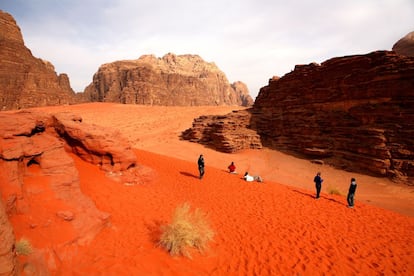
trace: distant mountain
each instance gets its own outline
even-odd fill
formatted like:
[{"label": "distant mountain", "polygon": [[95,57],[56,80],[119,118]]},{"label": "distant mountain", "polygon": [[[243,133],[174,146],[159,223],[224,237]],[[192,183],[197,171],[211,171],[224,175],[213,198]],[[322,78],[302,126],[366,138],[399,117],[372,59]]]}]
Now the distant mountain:
[{"label": "distant mountain", "polygon": [[225,75],[215,64],[206,62],[197,55],[175,55],[170,53],[159,59],[153,55],[145,55],[136,60],[117,61],[100,66],[98,72],[94,74],[93,81],[84,91],[84,97],[86,101],[114,102],[132,104],[178,106],[226,105],[234,105],[249,106],[253,104],[253,100],[250,96],[246,85],[240,82],[230,84]]},{"label": "distant mountain", "polygon": [[408,34],[396,42],[393,46],[392,50],[396,52],[397,54],[414,57],[414,31],[409,33]]}]

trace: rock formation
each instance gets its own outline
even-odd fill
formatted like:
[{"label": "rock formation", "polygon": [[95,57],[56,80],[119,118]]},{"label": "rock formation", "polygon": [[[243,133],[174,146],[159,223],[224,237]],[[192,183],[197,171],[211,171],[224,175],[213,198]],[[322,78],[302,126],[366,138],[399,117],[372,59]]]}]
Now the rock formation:
[{"label": "rock formation", "polygon": [[230,85],[224,73],[219,70],[215,64],[206,62],[196,55],[180,55],[168,54],[161,58],[157,58],[152,55],[145,55],[136,60],[118,61],[102,65],[94,76],[93,81],[85,90],[85,98],[89,101],[114,102],[132,104],[180,106],[223,105],[248,105],[253,103],[246,86],[240,82]]},{"label": "rock formation", "polygon": [[0,10],[0,110],[5,110],[16,109],[39,106],[68,104],[75,102],[75,95],[69,84],[69,77],[65,74],[57,75],[51,63],[34,57],[29,49],[25,46],[21,32],[15,21],[11,15]]},{"label": "rock formation", "polygon": [[99,166],[104,170],[110,172],[116,172],[125,171],[135,166],[136,162],[136,157],[127,141],[123,139],[119,131],[99,126],[82,123],[82,119],[71,114],[63,113],[53,115],[53,125],[55,130],[65,141],[72,151],[86,161]]},{"label": "rock formation", "polygon": [[[414,58],[401,56],[392,52],[380,51],[368,54],[334,58],[320,64],[298,65],[295,70],[280,78],[269,79],[269,84],[261,89],[252,109],[249,127],[260,135],[263,145],[280,150],[292,152],[310,158],[318,158],[344,169],[392,177],[414,184]],[[211,123],[209,118],[193,123],[208,129]],[[197,132],[210,136],[198,139],[211,140],[212,133],[199,127]],[[219,118],[219,121],[235,121],[233,113]],[[219,150],[223,147],[215,145]]]},{"label": "rock formation", "polygon": [[6,211],[4,205],[0,199],[0,275],[17,275],[17,270],[14,245],[15,245],[15,239],[12,226],[10,225]]},{"label": "rock formation", "polygon": [[222,116],[202,116],[194,120],[192,127],[183,132],[181,137],[185,140],[188,140],[192,142],[198,142],[221,151],[230,153],[247,148],[260,149],[262,146],[259,135],[253,130],[249,129],[249,125],[251,118],[250,112],[245,110],[234,111],[230,114]]},{"label": "rock formation", "polygon": [[236,93],[236,98],[241,100],[241,104],[239,104],[239,105],[247,107],[253,106],[254,102],[252,98],[249,94],[247,86],[243,82],[239,81],[232,83],[231,86],[234,90]]},{"label": "rock formation", "polygon": [[[14,254],[13,247],[9,244],[14,244],[14,237],[7,225],[7,216],[2,215],[2,205],[9,217],[17,216],[25,221],[39,237],[47,235],[41,231],[69,233],[75,232],[69,237],[64,238],[52,254],[59,254],[59,248],[75,242],[80,245],[90,242],[97,233],[109,223],[110,215],[98,210],[93,202],[81,192],[78,172],[75,166],[74,161],[68,152],[73,152],[89,162],[97,165],[116,181],[126,184],[132,184],[139,181],[136,168],[136,157],[128,143],[117,131],[84,123],[80,117],[69,113],[64,113],[49,115],[35,112],[22,111],[15,113],[0,113],[0,181],[0,231],[2,239],[0,247],[0,267],[10,272],[14,260],[9,256]],[[36,179],[43,179],[42,184]],[[39,216],[40,211],[44,216]],[[33,167],[37,169],[33,172]]]},{"label": "rock formation", "polygon": [[393,45],[392,50],[396,52],[398,54],[406,56],[414,57],[414,32],[411,32],[399,40]]}]

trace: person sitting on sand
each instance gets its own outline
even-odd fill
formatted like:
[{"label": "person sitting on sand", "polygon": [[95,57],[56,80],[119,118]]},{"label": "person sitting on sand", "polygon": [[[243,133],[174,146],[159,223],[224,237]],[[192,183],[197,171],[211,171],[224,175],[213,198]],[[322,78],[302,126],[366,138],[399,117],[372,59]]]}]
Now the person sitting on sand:
[{"label": "person sitting on sand", "polygon": [[250,182],[256,181],[259,182],[263,182],[263,179],[259,176],[252,176],[247,173],[249,172],[245,172],[245,174],[243,178],[247,181]]},{"label": "person sitting on sand", "polygon": [[235,167],[234,162],[230,162],[232,163],[228,166],[229,172],[230,173],[236,174],[236,165]]},{"label": "person sitting on sand", "polygon": [[254,180],[254,177],[248,174],[248,172],[245,172],[244,177],[243,177],[246,181],[251,182],[255,181]]}]

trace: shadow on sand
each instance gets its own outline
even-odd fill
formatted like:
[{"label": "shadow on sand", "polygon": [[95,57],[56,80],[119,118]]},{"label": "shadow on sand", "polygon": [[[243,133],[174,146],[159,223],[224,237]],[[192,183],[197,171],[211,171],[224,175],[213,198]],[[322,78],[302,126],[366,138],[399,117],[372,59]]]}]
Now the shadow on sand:
[{"label": "shadow on sand", "polygon": [[[339,201],[335,199],[320,195],[321,200],[322,198],[333,202],[338,203],[338,204],[348,206],[343,202]],[[295,192],[311,198],[315,199],[315,196],[312,194],[306,193],[301,191],[295,190],[291,190]]]},{"label": "shadow on sand", "polygon": [[295,190],[291,190],[293,191],[300,194],[307,196],[311,198],[314,198],[315,200],[315,196],[301,191]]},{"label": "shadow on sand", "polygon": [[192,174],[192,173],[185,172],[181,172],[179,173],[185,176],[192,177],[199,179],[199,176],[197,175]]}]

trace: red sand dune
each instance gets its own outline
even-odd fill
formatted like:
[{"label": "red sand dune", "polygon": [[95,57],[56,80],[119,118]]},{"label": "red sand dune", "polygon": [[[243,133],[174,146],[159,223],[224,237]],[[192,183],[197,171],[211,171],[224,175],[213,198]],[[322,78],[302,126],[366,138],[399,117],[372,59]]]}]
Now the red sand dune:
[{"label": "red sand dune", "polygon": [[[219,153],[205,147],[177,139],[180,132],[190,126],[193,118],[203,114],[224,114],[235,108],[228,107],[151,107],[108,104],[87,104],[74,106],[44,108],[48,113],[60,110],[71,110],[81,115],[85,121],[119,128],[135,147],[142,174],[141,185],[128,186],[114,182],[96,167],[73,156],[79,171],[82,191],[93,200],[99,209],[111,214],[111,226],[104,229],[88,246],[68,245],[65,250],[55,250],[55,256],[47,256],[44,266],[48,266],[57,275],[323,275],[411,275],[414,271],[414,190],[410,187],[398,185],[384,179],[343,172],[327,166],[316,165],[269,149],[244,151],[236,154]],[[160,225],[168,222],[175,208],[184,202],[207,212],[216,235],[208,251],[203,254],[194,251],[192,260],[184,257],[172,257],[161,248],[156,246]],[[27,220],[17,218],[12,221],[17,237],[26,236],[39,251],[58,248],[60,241],[72,235],[71,230],[63,225],[57,234],[46,227],[31,228]],[[328,187],[335,187],[345,194],[351,176],[357,178],[356,208],[347,209],[345,196],[327,195]],[[317,171],[321,171],[325,180],[321,200],[315,200],[312,178]],[[264,183],[247,183],[241,179],[242,173],[247,170],[253,174],[259,174],[265,179]],[[196,161],[200,153],[204,154],[206,162],[206,176],[199,181]],[[36,178],[35,166],[32,178],[27,180],[28,185],[45,185],[45,179]],[[225,169],[231,161],[235,161],[239,175],[228,174]],[[42,211],[38,209],[36,221],[44,220]],[[59,202],[50,202],[51,209]],[[37,263],[33,256],[28,258],[33,263]]]}]

